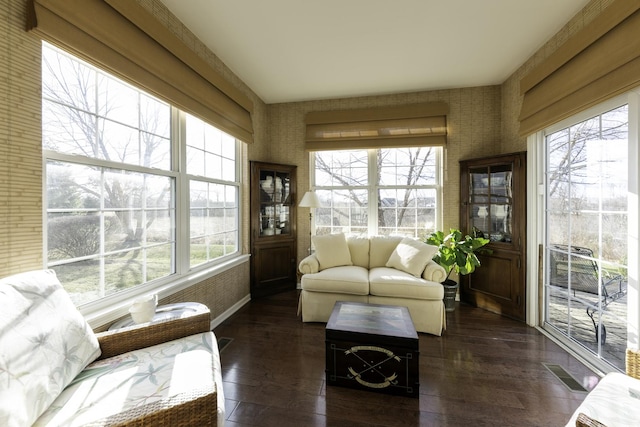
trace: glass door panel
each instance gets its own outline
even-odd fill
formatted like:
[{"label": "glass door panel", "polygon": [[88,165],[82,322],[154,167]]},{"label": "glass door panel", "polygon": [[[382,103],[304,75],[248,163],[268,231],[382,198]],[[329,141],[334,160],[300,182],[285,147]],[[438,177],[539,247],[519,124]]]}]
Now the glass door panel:
[{"label": "glass door panel", "polygon": [[469,183],[470,207],[469,212],[472,231],[475,235],[487,238],[494,242],[512,242],[512,165],[504,165],[490,166],[471,169]]},{"label": "glass door panel", "polygon": [[603,361],[623,371],[625,367],[624,353],[627,343],[627,296],[628,172],[628,113],[626,105],[549,134],[545,136],[546,159],[545,272],[545,328],[560,334],[569,346],[585,352],[596,361]]},{"label": "glass door panel", "polygon": [[260,213],[259,226],[260,236],[271,236],[291,233],[291,220],[290,218],[291,194],[290,184],[291,178],[289,173],[261,170],[260,175]]}]

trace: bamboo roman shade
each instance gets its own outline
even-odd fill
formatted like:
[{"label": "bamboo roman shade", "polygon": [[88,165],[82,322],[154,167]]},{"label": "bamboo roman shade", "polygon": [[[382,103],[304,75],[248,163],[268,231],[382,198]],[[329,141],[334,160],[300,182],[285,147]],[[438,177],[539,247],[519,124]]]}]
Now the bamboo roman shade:
[{"label": "bamboo roman shade", "polygon": [[198,117],[245,142],[253,142],[253,129],[251,117],[253,105],[251,100],[228,82],[215,70],[136,2],[131,0],[30,0],[28,27],[43,38],[189,113]]},{"label": "bamboo roman shade", "polygon": [[448,112],[447,104],[440,102],[417,104],[380,108],[370,108],[351,110],[311,112],[306,115],[306,139],[305,150],[312,151],[381,148],[423,146],[442,146],[446,145],[447,129],[446,116]]},{"label": "bamboo roman shade", "polygon": [[521,80],[520,85],[524,99],[520,116],[520,136],[526,136],[588,108],[627,91],[640,84],[640,1],[616,0],[605,9],[589,24]]}]

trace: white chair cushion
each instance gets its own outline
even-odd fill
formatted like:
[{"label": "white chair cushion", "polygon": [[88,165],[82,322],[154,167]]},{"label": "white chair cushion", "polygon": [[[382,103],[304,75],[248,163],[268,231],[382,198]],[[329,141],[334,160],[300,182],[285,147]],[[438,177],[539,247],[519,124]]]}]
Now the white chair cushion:
[{"label": "white chair cushion", "polygon": [[7,427],[31,425],[52,403],[62,391],[86,366],[100,355],[99,344],[92,330],[75,306],[52,270],[40,270],[15,275],[0,280],[0,425]]},{"label": "white chair cushion", "polygon": [[318,259],[320,271],[330,268],[340,266],[349,266],[353,265],[348,245],[344,234],[340,233],[335,234],[312,236],[313,245],[315,248],[315,254],[317,259]]},{"label": "white chair cushion", "polygon": [[369,238],[366,237],[351,236],[347,237],[347,241],[353,265],[359,266],[365,268],[369,268]]},{"label": "white chair cushion", "polygon": [[369,291],[369,273],[367,269],[356,266],[340,266],[312,274],[306,274],[302,277],[301,286],[303,290],[317,292],[338,293],[358,295],[368,295]]},{"label": "white chair cushion", "polygon": [[444,296],[444,287],[439,283],[431,282],[414,276],[410,274],[393,268],[385,267],[379,267],[369,270],[369,278],[370,294],[376,296],[392,297],[401,298],[427,300],[442,300]]},{"label": "white chair cushion", "polygon": [[427,263],[432,260],[433,255],[437,252],[437,246],[428,245],[415,239],[407,238],[403,238],[393,251],[386,264],[386,267],[392,267],[407,273],[411,274],[416,277],[421,277]]},{"label": "white chair cushion", "polygon": [[[35,422],[34,427],[47,426],[78,426],[92,423],[125,411],[162,401],[167,401],[176,396],[196,390],[210,390],[217,385],[221,384],[219,354],[214,334],[209,332],[194,335],[119,355],[93,363],[87,367],[73,383],[67,387],[40,418]],[[224,396],[222,387],[217,387],[218,411],[224,410]],[[218,420],[224,422],[224,411],[221,420],[218,412]]]},{"label": "white chair cushion", "polygon": [[399,236],[370,236],[370,251],[369,268],[381,267],[385,267],[392,253],[398,244],[402,241],[403,237]]},{"label": "white chair cushion", "polygon": [[592,419],[607,426],[636,426],[640,424],[640,380],[618,372],[613,372],[604,376],[596,386],[587,396],[576,410],[566,426],[575,426],[579,413],[583,413]]}]

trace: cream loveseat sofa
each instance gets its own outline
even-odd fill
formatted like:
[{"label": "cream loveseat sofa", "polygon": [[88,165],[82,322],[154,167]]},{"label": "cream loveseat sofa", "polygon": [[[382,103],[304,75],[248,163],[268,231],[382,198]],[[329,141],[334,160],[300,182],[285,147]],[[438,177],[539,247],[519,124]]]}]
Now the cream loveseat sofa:
[{"label": "cream loveseat sofa", "polygon": [[444,291],[440,282],[446,278],[445,270],[431,259],[438,248],[413,239],[394,236],[346,237],[343,233],[312,237],[316,252],[301,261],[298,268],[302,274],[299,307],[303,322],[327,322],[336,301],[364,302],[408,307],[417,331],[440,336],[446,325],[445,309],[443,301]]},{"label": "cream loveseat sofa", "polygon": [[96,334],[91,329],[51,270],[41,270],[11,276],[0,280],[0,425],[6,427],[45,426],[221,426],[224,422],[224,400],[218,346],[214,335],[210,330],[209,310],[205,307],[198,313],[170,320],[147,323]]}]

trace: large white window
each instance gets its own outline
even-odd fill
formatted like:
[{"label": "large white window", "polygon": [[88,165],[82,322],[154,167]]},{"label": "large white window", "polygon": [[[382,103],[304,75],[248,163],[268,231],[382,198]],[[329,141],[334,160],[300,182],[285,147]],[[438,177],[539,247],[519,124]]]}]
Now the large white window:
[{"label": "large white window", "polygon": [[329,234],[335,232],[369,235],[403,235],[422,238],[437,228],[439,217],[440,195],[441,190],[440,167],[441,148],[437,147],[404,148],[338,151],[324,151],[314,153],[314,178],[316,192],[324,207],[316,209],[315,222],[315,234]]},{"label": "large white window", "polygon": [[[238,142],[227,134],[46,43],[42,49],[43,147],[45,161],[46,241],[46,266],[54,270],[76,304],[81,305],[129,289],[156,281],[167,281],[177,274],[184,274],[192,267],[205,265],[238,251],[239,175],[237,164]],[[188,219],[186,233],[177,222],[177,217]],[[177,253],[189,253],[188,261],[181,261]]]},{"label": "large white window", "polygon": [[190,229],[190,263],[192,267],[219,257],[237,252],[238,246],[238,176],[236,163],[237,153],[237,146],[235,138],[187,114],[186,127],[186,139],[187,171],[189,182]]},{"label": "large white window", "polygon": [[624,370],[624,352],[627,346],[627,304],[629,248],[627,244],[629,211],[628,204],[628,167],[635,167],[629,158],[629,105],[613,106],[609,103],[589,117],[581,116],[548,130],[544,133],[546,202],[545,223],[545,327],[558,334],[571,346],[593,358]]}]

